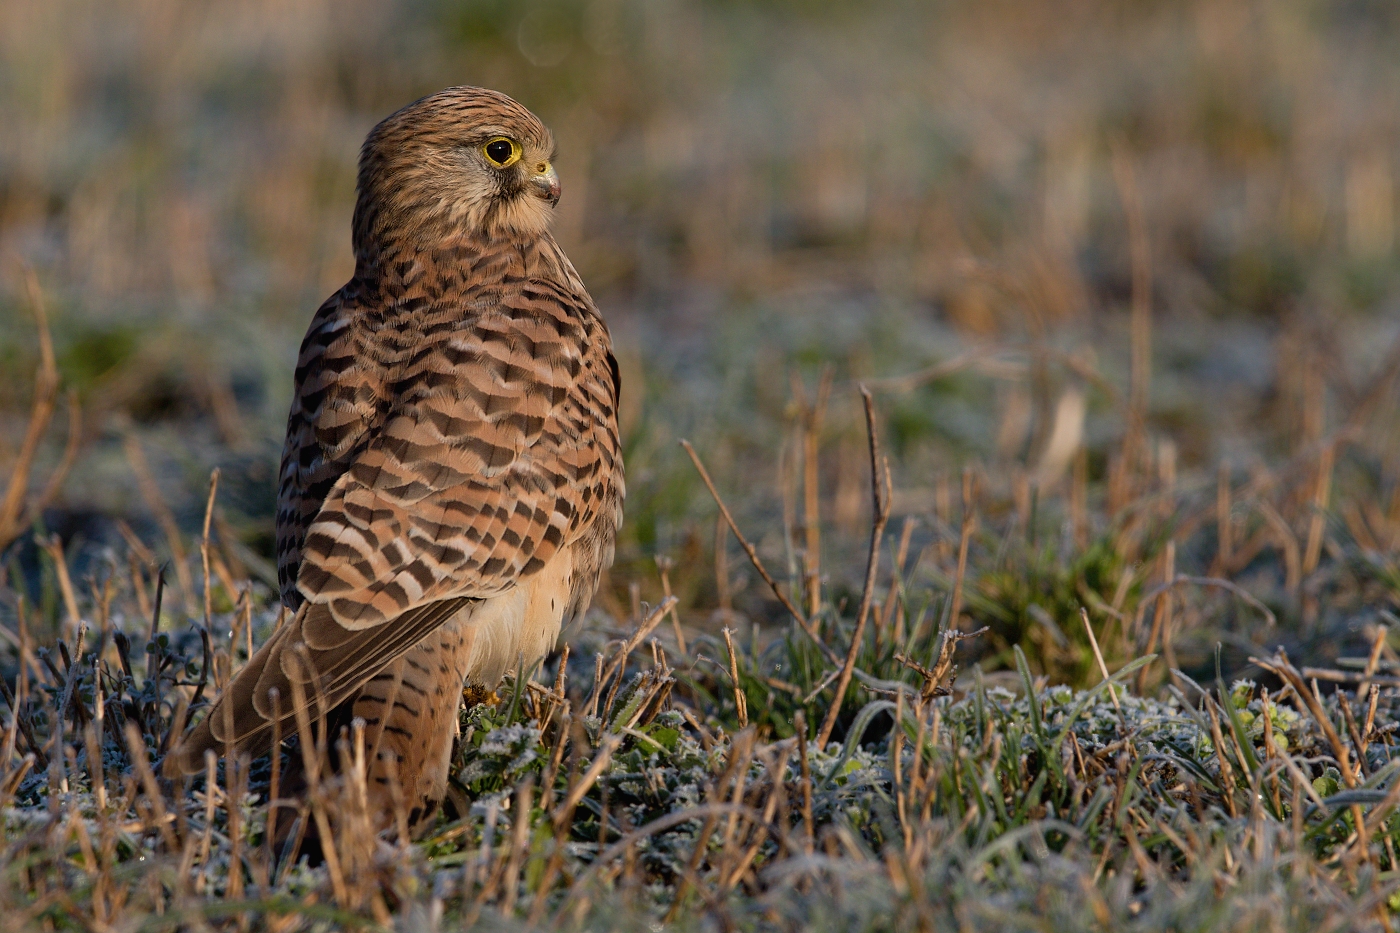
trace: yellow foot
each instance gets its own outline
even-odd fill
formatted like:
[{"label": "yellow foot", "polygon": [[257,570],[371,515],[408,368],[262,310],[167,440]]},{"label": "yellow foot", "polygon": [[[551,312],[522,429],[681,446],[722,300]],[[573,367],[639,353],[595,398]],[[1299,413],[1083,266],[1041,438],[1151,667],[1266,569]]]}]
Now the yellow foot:
[{"label": "yellow foot", "polygon": [[462,692],[466,708],[470,709],[481,704],[497,705],[501,699],[496,692],[479,685],[467,685]]}]

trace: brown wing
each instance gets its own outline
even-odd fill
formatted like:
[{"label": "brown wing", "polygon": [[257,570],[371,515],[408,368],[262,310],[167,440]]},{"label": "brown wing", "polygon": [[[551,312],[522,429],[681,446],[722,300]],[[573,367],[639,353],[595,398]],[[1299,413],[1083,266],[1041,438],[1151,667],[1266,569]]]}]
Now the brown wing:
[{"label": "brown wing", "polygon": [[324,303],[311,322],[301,347],[295,373],[295,387],[280,471],[276,522],[278,575],[283,603],[295,610],[303,601],[296,587],[302,545],[307,529],[333,486],[382,423],[391,403],[388,387],[391,361],[374,345],[373,336],[357,325],[357,320],[374,313],[375,296],[366,296],[358,280],[354,280]]},{"label": "brown wing", "polygon": [[[461,300],[367,329],[347,297],[319,314],[303,349],[284,465],[278,548],[286,568],[295,554],[299,565],[283,574],[285,600],[302,607],[246,667],[179,751],[181,768],[199,768],[204,749],[228,741],[247,751],[264,747],[270,725],[269,686],[280,687],[283,718],[290,718],[289,678],[302,670],[296,658],[310,658],[329,706],[346,696],[471,600],[494,596],[535,571],[594,521],[620,465],[615,424],[616,388],[606,332],[587,298],[566,286],[533,281],[489,297],[489,308],[464,317]],[[329,486],[299,541],[298,529],[322,485]],[[233,729],[224,727],[224,703],[233,705]],[[340,455],[346,463],[330,483]]]}]

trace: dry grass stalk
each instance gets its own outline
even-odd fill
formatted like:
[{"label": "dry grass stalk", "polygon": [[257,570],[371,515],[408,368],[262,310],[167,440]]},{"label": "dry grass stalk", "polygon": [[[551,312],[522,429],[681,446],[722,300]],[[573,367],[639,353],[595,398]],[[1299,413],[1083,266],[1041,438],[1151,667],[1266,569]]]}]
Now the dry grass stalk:
[{"label": "dry grass stalk", "polygon": [[[657,556],[656,561],[662,585],[663,599],[668,600],[672,598],[672,593],[669,573],[675,563],[669,558],[662,556]],[[680,620],[678,611],[673,604],[670,614],[673,630],[679,652],[683,656],[688,654],[687,643]]]},{"label": "dry grass stalk", "polygon": [[803,524],[805,547],[803,558],[809,616],[815,617],[821,612],[821,542],[819,443],[832,383],[832,369],[829,365],[822,370],[814,402],[809,406],[798,374],[793,372],[793,392],[798,404],[802,434]]},{"label": "dry grass stalk", "polygon": [[1198,586],[1225,589],[1259,612],[1271,628],[1277,625],[1277,617],[1268,607],[1242,587],[1228,579],[1177,574],[1175,577],[1156,586],[1146,592],[1139,603],[1133,623],[1134,630],[1140,630],[1146,611],[1155,604],[1155,600],[1163,593],[1182,586]]},{"label": "dry grass stalk", "polygon": [[1213,575],[1221,575],[1232,565],[1233,551],[1233,522],[1231,498],[1231,469],[1228,461],[1222,461],[1218,467],[1216,505],[1217,553],[1212,569]]},{"label": "dry grass stalk", "polygon": [[1300,572],[1303,577],[1310,576],[1317,568],[1321,556],[1326,525],[1326,512],[1330,497],[1335,450],[1335,446],[1330,444],[1324,446],[1319,456],[1316,474],[1316,480],[1311,502],[1312,511],[1309,518],[1308,531]]},{"label": "dry grass stalk", "polygon": [[892,492],[888,460],[881,453],[872,396],[864,386],[859,386],[866,418],[870,461],[873,519],[864,586],[855,628],[851,636],[849,648],[837,680],[833,699],[817,736],[818,747],[824,747],[835,727],[846,691],[862,646],[866,626],[869,618],[879,566],[882,539],[889,517]]},{"label": "dry grass stalk", "polygon": [[727,891],[735,887],[750,871],[764,843],[774,834],[771,828],[774,815],[782,798],[781,790],[783,786],[781,776],[786,773],[787,762],[792,750],[790,746],[786,745],[779,750],[775,762],[770,760],[768,770],[769,779],[768,790],[758,820],[750,821],[750,844],[744,850],[734,866],[721,874],[720,891]]},{"label": "dry grass stalk", "polygon": [[918,662],[899,653],[893,654],[893,659],[905,667],[918,673],[924,680],[919,694],[921,702],[926,704],[936,698],[952,695],[952,690],[943,684],[957,672],[954,661],[957,644],[964,640],[973,639],[987,633],[990,629],[985,626],[975,631],[962,632],[950,627],[942,631],[939,642],[939,650],[933,668],[927,668]]},{"label": "dry grass stalk", "polygon": [[951,628],[959,628],[963,597],[963,591],[965,580],[971,539],[977,525],[976,504],[976,477],[971,467],[966,467],[963,472],[962,481],[962,518],[959,544],[951,607],[949,617]]},{"label": "dry grass stalk", "polygon": [[328,799],[322,790],[323,769],[327,763],[325,742],[324,704],[317,699],[315,704],[320,721],[319,728],[313,732],[308,715],[308,699],[304,684],[305,680],[316,678],[315,668],[301,652],[294,655],[298,669],[289,679],[291,684],[293,709],[297,725],[305,779],[308,787],[307,799],[317,828],[321,848],[337,903],[342,906],[353,906],[340,863],[338,848],[339,837],[332,833],[326,804]]},{"label": "dry grass stalk", "polygon": [[569,792],[564,801],[563,806],[565,810],[571,810],[579,804],[610,763],[613,754],[622,742],[622,736],[607,735],[600,743],[588,768]]},{"label": "dry grass stalk", "polygon": [[1357,758],[1357,763],[1363,777],[1370,778],[1371,771],[1366,752],[1367,746],[1361,731],[1356,723],[1355,716],[1347,699],[1343,696],[1339,703],[1348,735],[1352,743],[1352,748]]},{"label": "dry grass stalk", "polygon": [[1088,475],[1089,465],[1087,448],[1081,445],[1074,455],[1071,478],[1069,508],[1074,544],[1077,549],[1082,551],[1088,547],[1090,531],[1088,515]]},{"label": "dry grass stalk", "polygon": [[840,663],[840,658],[821,638],[809,619],[795,605],[784,590],[769,573],[759,557],[755,548],[743,535],[694,449],[688,441],[682,439],[681,444],[689,456],[718,507],[725,523],[741,545],[753,566],[777,598],[827,658],[834,663]]},{"label": "dry grass stalk", "polygon": [[737,658],[730,629],[726,626],[722,631],[729,659],[729,671],[738,720],[741,729],[748,727],[748,714],[747,699],[740,682]]},{"label": "dry grass stalk", "polygon": [[812,779],[809,762],[807,728],[807,723],[803,711],[799,710],[795,712],[794,724],[798,741],[800,772],[800,780],[802,795],[802,811],[805,851],[809,853],[813,851],[815,830],[812,808]]},{"label": "dry grass stalk", "polygon": [[[869,380],[864,384],[875,391],[904,392],[958,373],[973,367],[992,357],[1006,353],[1006,347],[993,344],[974,348],[921,370],[901,376]],[[1004,366],[999,369],[1005,376],[1010,374]]]},{"label": "dry grass stalk", "polygon": [[1361,671],[1344,671],[1333,668],[1322,668],[1304,665],[1298,669],[1303,677],[1312,680],[1318,680],[1331,683],[1360,685],[1364,680],[1376,688],[1388,688],[1400,686],[1400,677],[1373,674],[1369,678]]},{"label": "dry grass stalk", "polygon": [[1382,624],[1376,626],[1372,636],[1372,647],[1365,664],[1362,678],[1357,688],[1357,697],[1373,692],[1369,680],[1375,673],[1380,664],[1382,654],[1388,645],[1388,627]]},{"label": "dry grass stalk", "polygon": [[194,612],[193,594],[194,587],[182,538],[173,514],[164,499],[139,442],[134,436],[128,436],[124,442],[126,457],[138,481],[138,485],[143,499],[161,528],[170,550],[180,592],[183,609],[188,615]]},{"label": "dry grass stalk", "polygon": [[74,637],[81,623],[81,618],[62,543],[58,535],[50,535],[45,538],[36,538],[36,541],[50,557],[55,570],[67,617],[67,629],[61,634],[63,639]]},{"label": "dry grass stalk", "polygon": [[1130,391],[1128,409],[1128,425],[1122,449],[1124,479],[1131,485],[1139,464],[1146,455],[1145,437],[1152,364],[1152,282],[1151,251],[1142,201],[1133,162],[1122,143],[1113,146],[1111,165],[1127,223],[1132,281],[1130,337]]},{"label": "dry grass stalk", "polygon": [[[1081,619],[1091,646],[1103,682],[1107,683],[1111,680],[1109,672],[1089,618],[1087,610],[1081,608],[1080,613]],[[1117,694],[1116,688],[1110,684],[1108,690],[1116,711],[1121,715],[1122,709]]]},{"label": "dry grass stalk", "polygon": [[731,577],[728,565],[727,536],[727,529],[722,515],[717,515],[714,532],[714,563],[719,623],[726,626],[731,623],[733,616],[733,609],[731,587]]},{"label": "dry grass stalk", "polygon": [[68,394],[68,440],[60,460],[48,482],[37,496],[28,499],[30,474],[40,446],[55,413],[60,381],[42,293],[34,272],[26,268],[26,284],[39,338],[40,365],[35,377],[34,395],[25,433],[15,458],[9,469],[10,477],[0,502],[0,551],[19,537],[56,496],[76,459],[82,436],[80,411],[76,393]]},{"label": "dry grass stalk", "polygon": [[508,860],[505,867],[504,884],[504,894],[500,904],[500,913],[506,917],[513,916],[519,891],[518,877],[528,850],[530,822],[530,813],[533,799],[534,779],[526,779],[516,790],[512,820],[512,830]]},{"label": "dry grass stalk", "polygon": [[887,637],[892,638],[895,645],[902,645],[904,641],[903,621],[904,615],[900,610],[904,603],[904,592],[902,582],[906,574],[906,566],[912,535],[918,523],[914,516],[906,516],[901,528],[900,538],[895,553],[885,600],[879,608],[875,630],[875,642],[877,649]]},{"label": "dry grass stalk", "polygon": [[[210,473],[209,488],[203,523],[200,549],[203,574],[203,618],[205,630],[212,631],[212,602],[210,532],[220,474],[217,468]],[[231,588],[227,593],[232,594]]]},{"label": "dry grass stalk", "polygon": [[1266,660],[1250,657],[1251,662],[1278,675],[1307,707],[1321,728],[1336,757],[1343,780],[1348,788],[1356,787],[1356,776],[1352,767],[1347,746],[1341,739],[1325,710],[1315,688],[1309,689],[1301,674],[1291,663],[1281,649],[1272,659]]},{"label": "dry grass stalk", "polygon": [[168,852],[179,850],[178,841],[171,826],[175,818],[166,808],[165,799],[157,783],[145,743],[133,724],[128,723],[124,731],[124,736],[129,759],[135,767],[140,784],[146,795],[146,807],[149,813],[148,822],[157,828]]},{"label": "dry grass stalk", "polygon": [[640,620],[638,627],[621,646],[605,669],[602,655],[598,656],[593,690],[586,708],[595,711],[608,683],[613,683],[604,709],[610,707],[612,699],[621,683],[628,657],[651,633],[666,615],[673,611],[678,602],[676,596],[666,598],[644,618]]}]

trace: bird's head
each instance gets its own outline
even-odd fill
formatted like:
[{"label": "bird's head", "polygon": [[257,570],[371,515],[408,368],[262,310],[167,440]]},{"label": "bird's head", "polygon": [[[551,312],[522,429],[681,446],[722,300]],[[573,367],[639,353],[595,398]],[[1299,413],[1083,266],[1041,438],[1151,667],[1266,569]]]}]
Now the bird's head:
[{"label": "bird's head", "polygon": [[489,89],[455,86],[408,105],[381,122],[369,134],[361,151],[355,226],[356,248],[369,239],[382,243],[387,238],[408,238],[427,244],[456,236],[530,238],[545,233],[560,195],[560,183],[552,164],[555,149],[551,133],[534,114],[506,95]]}]

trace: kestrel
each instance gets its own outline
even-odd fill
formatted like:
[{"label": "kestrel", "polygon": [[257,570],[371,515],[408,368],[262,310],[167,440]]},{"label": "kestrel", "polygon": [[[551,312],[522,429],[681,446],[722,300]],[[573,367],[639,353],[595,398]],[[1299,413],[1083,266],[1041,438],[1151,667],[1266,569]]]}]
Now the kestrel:
[{"label": "kestrel", "polygon": [[371,787],[383,827],[395,823],[391,795],[405,803],[412,829],[422,830],[444,795],[464,684],[494,685],[523,659],[527,669],[553,646],[565,618],[583,613],[613,555],[625,490],[616,415],[620,381],[606,326],[574,267],[548,231],[560,193],[552,135],[536,116],[503,93],[457,86],[412,103],[375,126],[361,150],[353,228],[355,276],[320,307],[301,346],[280,474],[276,545],[282,600],[290,614],[171,755],[171,770],[200,772],[206,750],[262,754],[270,748],[275,718],[283,736],[295,732],[293,680],[299,681],[312,721],[321,695],[332,725],[365,720]]}]

